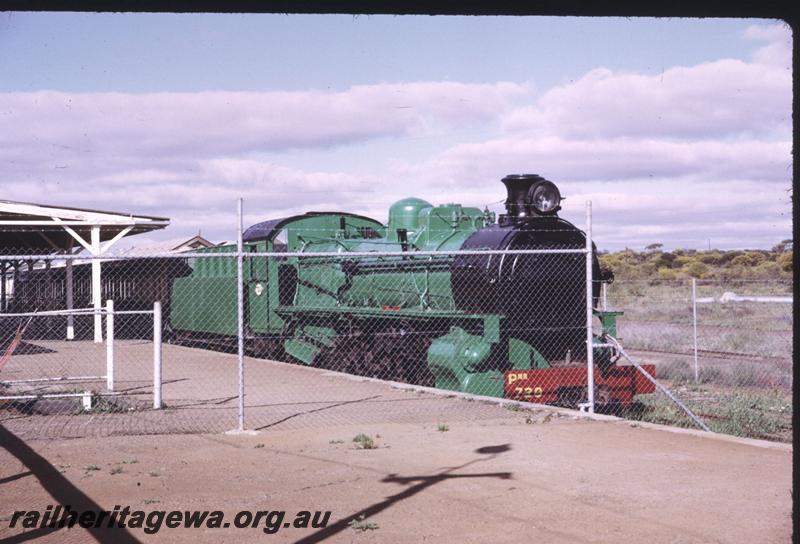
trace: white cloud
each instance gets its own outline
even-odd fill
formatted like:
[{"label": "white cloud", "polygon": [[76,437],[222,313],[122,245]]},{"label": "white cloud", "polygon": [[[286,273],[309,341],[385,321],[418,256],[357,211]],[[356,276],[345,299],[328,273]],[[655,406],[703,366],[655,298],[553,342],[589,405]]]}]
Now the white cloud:
[{"label": "white cloud", "polygon": [[[417,180],[420,185],[444,185],[450,190],[464,190],[486,202],[493,202],[502,188],[497,181],[507,173],[538,173],[558,183],[573,198],[594,200],[600,234],[608,234],[607,242],[617,247],[660,234],[675,240],[706,240],[701,231],[730,247],[767,243],[788,235],[791,228],[790,207],[785,190],[791,186],[792,147],[791,136],[792,75],[785,54],[790,54],[791,37],[785,25],[751,26],[744,37],[769,42],[754,53],[752,61],[726,59],[689,66],[671,67],[658,76],[594,69],[575,82],[548,90],[532,104],[502,112],[502,133],[491,139],[456,145],[423,162],[396,166],[397,177]],[[583,214],[573,199],[565,203],[565,213]]]},{"label": "white cloud", "polygon": [[786,23],[777,23],[772,25],[750,25],[743,33],[743,38],[752,40],[767,41],[768,44],[756,50],[753,56],[755,61],[762,64],[773,65],[783,68],[790,71],[792,63],[792,34],[791,29]]},{"label": "white cloud", "polygon": [[[173,223],[165,237],[191,236],[199,229],[212,240],[234,238],[236,198],[245,197],[245,224],[314,209],[340,209],[384,219],[390,202],[407,195],[419,196],[436,204],[455,201],[470,205],[496,204],[506,196],[499,180],[508,173],[537,173],[555,181],[566,192],[565,214],[580,223],[583,199],[594,200],[599,246],[608,247],[651,243],[658,236],[678,240],[713,238],[740,245],[750,240],[768,245],[788,236],[790,227],[785,189],[791,185],[791,30],[783,24],[748,27],[742,38],[761,42],[750,60],[722,59],[693,66],[675,66],[656,76],[597,68],[570,84],[555,87],[536,97],[531,85],[514,83],[474,84],[451,82],[386,83],[353,87],[345,91],[155,93],[151,94],[37,92],[0,94],[0,180],[3,198],[171,216]],[[424,138],[437,142],[461,141],[423,159],[412,162],[399,155],[366,159],[385,166],[365,176],[346,166],[326,169],[319,150],[341,145],[355,164],[365,161],[363,144],[389,138],[401,144]],[[317,149],[318,168],[281,165],[281,151]]]},{"label": "white cloud", "polygon": [[692,142],[651,139],[620,138],[593,140],[565,139],[557,137],[509,137],[479,143],[457,145],[425,163],[403,166],[400,172],[408,177],[457,186],[473,186],[506,173],[537,173],[554,180],[584,181],[589,180],[617,181],[631,179],[672,178],[678,183],[681,177],[689,175],[702,175],[714,180],[745,176],[775,182],[788,182],[789,168],[791,161],[791,144],[787,141],[765,141],[755,140],[733,141],[705,140]]},{"label": "white cloud", "polygon": [[553,136],[583,139],[626,137],[644,138],[663,137],[687,139],[765,136],[786,138],[791,130],[791,34],[787,26],[778,24],[769,26],[750,26],[743,35],[748,39],[767,40],[768,44],[755,51],[752,63],[734,59],[723,59],[691,66],[678,66],[667,69],[657,75],[648,75],[598,68],[592,70],[576,81],[550,89],[529,106],[511,110],[503,116],[502,126],[508,133]]},{"label": "white cloud", "polygon": [[739,134],[788,134],[791,122],[791,74],[777,66],[727,59],[695,66],[671,68],[656,76],[615,72],[602,68],[593,70],[574,83],[552,89],[546,93],[532,106],[511,111],[502,119],[506,132],[553,135],[575,138],[642,137],[706,138],[711,137],[727,137]]},{"label": "white cloud", "polygon": [[527,92],[524,86],[512,83],[470,84],[451,82],[422,82],[357,86],[342,92],[315,91],[160,93],[147,94],[93,93],[79,94],[50,91],[27,93],[7,93],[0,95],[0,117],[5,128],[0,134],[0,143],[8,154],[37,148],[57,156],[67,152],[75,157],[82,154],[151,157],[208,157],[305,147],[340,145],[381,137],[424,133],[431,124],[441,127],[458,126],[490,119],[510,106],[511,101]]}]

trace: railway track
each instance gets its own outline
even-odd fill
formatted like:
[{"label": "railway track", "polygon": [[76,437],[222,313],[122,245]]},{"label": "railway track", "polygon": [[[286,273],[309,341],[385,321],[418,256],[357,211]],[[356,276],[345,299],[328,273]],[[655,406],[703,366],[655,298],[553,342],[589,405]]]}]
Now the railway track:
[{"label": "railway track", "polygon": [[[706,357],[721,359],[730,359],[769,362],[784,362],[792,360],[790,356],[784,357],[733,352],[717,350],[712,350],[698,349],[697,354]],[[693,351],[680,351],[662,350],[650,348],[646,349],[640,349],[635,347],[630,349],[641,354],[653,353],[656,354],[663,354],[692,357],[694,355]]]}]

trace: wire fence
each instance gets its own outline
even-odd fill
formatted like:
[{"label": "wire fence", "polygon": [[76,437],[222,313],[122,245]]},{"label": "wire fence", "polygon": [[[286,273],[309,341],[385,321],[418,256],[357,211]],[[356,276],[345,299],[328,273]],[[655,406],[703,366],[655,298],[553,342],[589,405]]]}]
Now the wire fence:
[{"label": "wire fence", "polygon": [[[605,287],[602,302],[606,308],[625,311],[620,317],[619,336],[626,348],[640,359],[656,362],[660,379],[714,430],[737,435],[788,441],[792,438],[793,340],[793,285],[791,280],[699,280],[655,280],[617,281]],[[683,425],[686,419],[660,398],[650,398],[652,408],[646,417],[655,422]]]},{"label": "wire fence", "polygon": [[607,281],[583,232],[570,224],[541,228],[498,250],[493,238],[508,236],[476,215],[465,229],[454,225],[409,236],[402,228],[389,232],[365,217],[304,215],[294,223],[268,222],[242,232],[242,242],[179,253],[151,255],[37,255],[15,248],[0,254],[0,422],[27,436],[72,436],[269,429],[384,421],[453,421],[501,415],[509,407],[546,404],[680,426],[703,426],[723,433],[791,441],[792,335],[791,282]]}]

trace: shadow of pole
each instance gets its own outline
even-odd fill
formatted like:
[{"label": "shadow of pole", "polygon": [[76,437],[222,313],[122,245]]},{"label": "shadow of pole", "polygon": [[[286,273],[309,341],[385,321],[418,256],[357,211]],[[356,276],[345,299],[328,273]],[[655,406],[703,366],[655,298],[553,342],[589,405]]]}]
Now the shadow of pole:
[{"label": "shadow of pole", "polygon": [[490,461],[502,453],[509,451],[512,447],[508,444],[489,446],[478,448],[475,452],[481,454],[488,454],[489,457],[475,459],[464,464],[441,471],[437,474],[403,477],[391,474],[380,481],[386,483],[396,483],[406,485],[414,484],[403,491],[341,519],[335,523],[310,535],[295,541],[295,544],[309,544],[322,541],[348,528],[352,520],[365,519],[381,512],[396,503],[415,495],[436,484],[449,479],[472,478],[488,478],[511,479],[512,473],[508,472],[500,472],[469,474],[452,474],[452,472],[465,468],[478,462]]},{"label": "shadow of pole", "polygon": [[315,413],[351,404],[353,404],[376,399],[381,397],[381,395],[376,395],[352,400],[337,402],[327,406],[295,413],[268,424],[257,427],[254,430],[258,431],[273,427],[291,419],[304,415]]},{"label": "shadow of pole", "polygon": [[[95,502],[67,479],[50,463],[14,434],[0,424],[0,444],[26,467],[52,497],[57,504],[68,505],[74,511],[92,511],[97,512],[107,510]],[[112,544],[132,544],[140,542],[124,528],[93,527],[84,529],[98,542]],[[61,529],[57,527],[45,527],[32,530],[3,539],[4,544],[20,543],[42,537]]]}]

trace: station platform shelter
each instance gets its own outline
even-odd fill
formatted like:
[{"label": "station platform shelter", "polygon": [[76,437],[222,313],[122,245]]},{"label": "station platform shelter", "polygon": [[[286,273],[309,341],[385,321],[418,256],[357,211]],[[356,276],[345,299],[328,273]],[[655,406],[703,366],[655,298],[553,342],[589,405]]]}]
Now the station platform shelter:
[{"label": "station platform shelter", "polygon": [[[125,237],[165,228],[170,224],[169,218],[129,213],[0,200],[0,312],[7,312],[9,294],[13,289],[15,278],[23,271],[30,271],[39,266],[49,267],[54,257],[60,255],[64,257],[66,272],[66,310],[72,310],[74,297],[73,272],[73,263],[77,256],[85,251],[91,259],[91,302],[96,312],[94,316],[94,342],[102,342],[101,310],[102,306],[102,256],[108,252],[113,245]],[[66,335],[68,341],[74,337],[72,320],[68,317]]]}]

